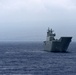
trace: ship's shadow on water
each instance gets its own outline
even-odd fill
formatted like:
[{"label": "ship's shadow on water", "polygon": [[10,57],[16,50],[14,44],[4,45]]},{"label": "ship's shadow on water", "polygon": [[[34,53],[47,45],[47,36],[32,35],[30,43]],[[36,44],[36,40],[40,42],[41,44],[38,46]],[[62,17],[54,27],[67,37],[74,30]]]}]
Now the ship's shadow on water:
[{"label": "ship's shadow on water", "polygon": [[53,51],[42,50],[49,53],[73,53],[69,51],[62,52],[58,51],[52,52]]},{"label": "ship's shadow on water", "polygon": [[73,53],[69,51],[65,51],[67,52],[51,52],[54,53]]}]

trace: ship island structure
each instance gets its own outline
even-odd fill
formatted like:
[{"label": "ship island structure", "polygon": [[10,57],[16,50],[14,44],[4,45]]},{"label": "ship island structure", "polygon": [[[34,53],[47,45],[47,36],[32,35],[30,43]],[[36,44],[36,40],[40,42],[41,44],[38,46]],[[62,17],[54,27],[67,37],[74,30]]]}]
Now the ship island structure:
[{"label": "ship island structure", "polygon": [[44,50],[52,52],[66,52],[72,39],[72,37],[60,37],[60,39],[55,39],[56,34],[52,32],[54,31],[53,30],[48,28],[46,41],[44,41]]}]

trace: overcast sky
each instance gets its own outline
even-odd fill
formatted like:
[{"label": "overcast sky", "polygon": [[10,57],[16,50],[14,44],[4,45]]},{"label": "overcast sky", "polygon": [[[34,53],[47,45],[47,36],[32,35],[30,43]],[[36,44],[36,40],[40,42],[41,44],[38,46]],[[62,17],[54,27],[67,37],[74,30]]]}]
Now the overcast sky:
[{"label": "overcast sky", "polygon": [[56,38],[60,38],[62,36],[73,36],[73,41],[76,41],[76,0],[0,0],[0,41],[44,41],[46,38],[46,34],[48,26],[49,27],[53,29],[57,35]]}]

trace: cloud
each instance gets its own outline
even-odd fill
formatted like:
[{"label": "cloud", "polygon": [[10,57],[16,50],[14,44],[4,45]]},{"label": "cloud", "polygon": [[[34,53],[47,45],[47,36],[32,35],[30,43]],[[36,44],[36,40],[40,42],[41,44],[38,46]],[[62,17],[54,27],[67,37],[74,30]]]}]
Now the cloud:
[{"label": "cloud", "polygon": [[40,10],[40,11],[44,9],[43,5],[41,0],[27,0],[29,1],[25,0],[8,0],[6,1],[1,1],[0,4],[0,9],[7,10],[8,12],[8,10],[12,11],[10,10],[14,11],[12,10],[18,10],[23,9],[27,11],[35,11]]},{"label": "cloud", "polygon": [[71,1],[73,0],[46,0],[48,1],[44,0],[1,0],[0,3],[0,9],[2,12],[2,13],[6,12],[5,13],[7,12],[10,13],[23,10],[29,13],[45,13],[49,11],[50,9],[57,10],[55,9],[60,9],[71,10],[76,9],[76,7],[75,0]]},{"label": "cloud", "polygon": [[18,22],[33,21],[52,21],[69,19],[70,16],[70,19],[73,18],[75,19],[75,16],[74,18],[76,11],[76,7],[75,0],[46,0],[48,1],[44,0],[0,0],[0,11],[1,9],[0,15],[0,19],[1,21],[12,22]]},{"label": "cloud", "polygon": [[[15,18],[19,17],[19,15],[21,19],[22,18],[26,17],[25,18],[27,17],[28,20],[30,16],[30,18],[33,17],[38,16],[36,15],[38,14],[42,14],[42,12],[45,12],[45,9],[41,0],[27,0],[29,1],[25,0],[6,0],[8,1],[2,0],[0,3],[0,7],[1,13],[0,11],[1,16],[0,14],[1,20],[3,18],[4,20],[4,17],[9,17],[7,18],[11,17],[12,19],[10,20],[12,20],[14,16]],[[34,16],[34,15],[35,15],[36,16]],[[17,21],[17,20],[16,19],[16,21]],[[23,16],[24,16],[24,17],[23,17]],[[19,19],[19,18],[18,18],[18,19]]]}]

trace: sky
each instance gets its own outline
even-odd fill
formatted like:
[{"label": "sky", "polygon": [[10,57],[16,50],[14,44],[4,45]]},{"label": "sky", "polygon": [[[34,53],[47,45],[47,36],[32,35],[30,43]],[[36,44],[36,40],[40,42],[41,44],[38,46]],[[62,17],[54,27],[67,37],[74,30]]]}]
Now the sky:
[{"label": "sky", "polygon": [[46,40],[46,33],[49,26],[50,30],[52,28],[56,34],[56,38],[58,39],[62,36],[71,36],[73,37],[73,41],[76,41],[76,0],[0,0],[0,41],[42,41]]}]

